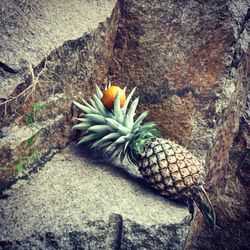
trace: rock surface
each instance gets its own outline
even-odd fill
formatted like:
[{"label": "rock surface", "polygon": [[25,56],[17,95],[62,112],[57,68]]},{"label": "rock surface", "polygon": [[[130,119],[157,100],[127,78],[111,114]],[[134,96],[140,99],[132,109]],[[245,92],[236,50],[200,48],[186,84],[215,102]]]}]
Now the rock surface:
[{"label": "rock surface", "polygon": [[3,0],[0,4],[0,21],[2,25],[0,35],[1,44],[0,45],[0,67],[4,77],[0,78],[1,87],[0,98],[8,98],[22,78],[25,65],[27,63],[33,66],[37,65],[49,55],[54,48],[59,48],[66,40],[73,40],[81,37],[85,32],[89,32],[97,28],[99,23],[105,21],[106,17],[109,17],[116,1],[113,0],[101,1],[81,1],[77,0],[69,1],[55,1],[51,2],[43,1],[33,1],[29,0],[23,1],[15,1]]},{"label": "rock surface", "polygon": [[[188,223],[189,214],[187,208],[169,201],[158,195],[141,181],[132,178],[120,169],[98,163],[94,160],[87,159],[83,154],[81,149],[75,149],[75,145],[68,147],[59,154],[55,155],[38,173],[32,174],[28,180],[20,180],[9,189],[2,194],[0,206],[0,249],[28,249],[32,247],[36,249],[117,249],[104,247],[111,246],[112,237],[118,241],[119,249],[180,249],[184,242],[189,228]],[[116,236],[117,232],[120,238]],[[109,240],[106,240],[108,234]]]},{"label": "rock surface", "polygon": [[[102,85],[107,75],[109,81],[127,85],[129,90],[137,85],[137,94],[142,98],[139,112],[145,109],[153,110],[148,119],[157,121],[163,137],[167,137],[187,147],[205,164],[207,171],[206,185],[217,213],[218,223],[222,230],[211,231],[198,213],[195,219],[185,249],[232,249],[249,249],[249,158],[249,106],[249,76],[250,0],[192,1],[174,1],[118,0],[116,4],[112,1],[85,1],[91,8],[97,4],[103,11],[102,22],[97,27],[98,21],[91,28],[80,26],[74,30],[78,33],[65,34],[61,37],[51,34],[48,46],[56,46],[44,56],[40,46],[33,47],[34,51],[26,60],[13,61],[1,48],[1,54],[5,59],[0,61],[1,93],[0,118],[1,125],[0,136],[0,186],[4,185],[18,174],[17,163],[23,162],[26,171],[38,163],[34,153],[39,148],[41,162],[51,157],[54,151],[64,147],[73,137],[71,128],[77,113],[71,106],[72,99],[79,100],[83,95],[85,99],[93,92],[94,84]],[[0,32],[6,45],[9,32],[13,38],[18,36],[21,27],[20,41],[24,41],[37,31],[25,19],[20,17],[18,25],[12,23],[14,19],[9,16],[5,9],[1,9],[8,18],[3,20],[7,24],[1,26]],[[76,230],[66,237],[49,233],[45,235],[23,238],[22,244],[33,241],[37,237],[44,242],[48,239],[58,244],[55,238],[59,237],[62,241],[83,239],[89,235]],[[124,227],[123,248],[127,246],[133,248],[133,241],[138,233],[131,234],[138,226]],[[20,6],[21,2],[15,0],[14,9],[17,4],[22,10],[26,8],[28,18],[36,23],[34,17],[40,10],[39,8],[29,12],[26,5]],[[70,27],[81,19],[87,23],[86,15],[78,15],[79,6],[75,20],[67,19],[64,25]],[[144,235],[145,239],[155,234],[138,222],[141,226],[138,235]],[[42,127],[31,147],[26,148],[33,135],[33,127]],[[91,222],[89,226],[99,227],[101,236],[107,223],[107,219],[102,225]],[[34,103],[41,103],[45,108],[34,113]],[[15,52],[20,60],[29,48],[24,47],[21,53]],[[27,116],[34,115],[34,122],[27,125]],[[140,247],[145,249],[146,240],[142,240]],[[78,5],[78,1],[72,1],[73,10]],[[121,224],[118,218],[114,224],[119,228]],[[39,41],[43,39],[42,35],[35,33]],[[30,160],[28,164],[23,160],[24,156]],[[112,244],[113,240],[106,239],[107,244]],[[12,5],[14,1],[1,1]],[[156,233],[164,238],[161,230]],[[63,16],[57,16],[58,20],[64,20]],[[64,7],[58,1],[59,9]],[[24,4],[33,3],[24,0]],[[40,14],[46,16],[46,11]]]},{"label": "rock surface", "polygon": [[[36,150],[33,144],[27,147],[28,139],[34,135],[33,126],[42,128],[37,135],[35,140],[40,158],[44,158],[53,149],[63,148],[70,140],[72,133],[71,127],[73,123],[72,118],[73,111],[71,107],[72,99],[79,100],[82,96],[86,96],[94,89],[94,84],[102,83],[107,71],[107,62],[112,53],[112,46],[117,23],[118,9],[115,5],[115,1],[73,1],[69,3],[65,1],[41,2],[25,1],[21,2],[3,1],[0,8],[4,15],[1,15],[3,25],[0,30],[0,35],[3,39],[6,46],[0,49],[0,73],[0,89],[6,96],[0,96],[0,188],[14,179],[18,174],[18,164],[22,164],[26,171],[32,169],[35,162],[33,155]],[[16,13],[22,8],[29,9],[29,4],[37,8],[21,17]],[[35,110],[35,104],[43,105],[43,110]],[[41,18],[45,20],[40,29],[37,27]],[[51,32],[55,24],[61,24],[56,26],[58,30]],[[30,36],[34,36],[33,42],[28,42]],[[10,34],[4,29],[10,26]],[[12,66],[14,58],[18,65]],[[25,135],[30,135],[22,137],[22,131],[26,131]],[[24,60],[24,66],[17,63]],[[27,17],[32,25],[27,25]],[[44,45],[44,38],[49,41]],[[9,82],[9,78],[13,80],[13,84]],[[31,122],[26,121],[32,116]],[[22,46],[17,42],[22,40]],[[57,3],[59,8],[54,9]],[[58,36],[62,31],[62,37]],[[48,37],[47,32],[51,33]],[[52,50],[48,50],[52,46]]]},{"label": "rock surface", "polygon": [[[222,229],[214,232],[207,228],[199,213],[194,221],[186,249],[232,249],[249,249],[249,217],[246,178],[249,183],[249,176],[245,172],[247,167],[240,167],[241,161],[248,162],[249,140],[249,122],[241,118],[245,112],[247,87],[250,32],[249,26],[250,2],[246,1],[172,1],[120,1],[121,11],[115,42],[113,59],[109,67],[109,80],[115,82],[121,82],[130,88],[138,86],[137,94],[141,96],[141,110],[151,109],[149,120],[156,120],[163,136],[174,140],[187,147],[205,164],[207,171],[206,186],[216,210],[218,219],[218,224]],[[238,134],[239,122],[244,120],[244,136]],[[240,168],[245,182],[241,182],[241,177],[237,174]],[[242,143],[235,143],[238,139],[242,137]],[[236,158],[232,152],[240,154]]]}]

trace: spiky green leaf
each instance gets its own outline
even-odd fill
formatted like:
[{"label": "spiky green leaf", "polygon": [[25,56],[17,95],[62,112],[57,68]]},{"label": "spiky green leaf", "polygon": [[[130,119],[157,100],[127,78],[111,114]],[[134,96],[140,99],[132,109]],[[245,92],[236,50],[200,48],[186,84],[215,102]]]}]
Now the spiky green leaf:
[{"label": "spiky green leaf", "polygon": [[108,152],[115,150],[117,150],[121,145],[122,147],[122,151],[124,147],[124,146],[127,141],[131,140],[132,136],[132,134],[127,134],[129,135],[125,135],[120,137],[112,143],[108,146],[110,147],[107,147],[105,151]]},{"label": "spiky green leaf", "polygon": [[132,138],[132,134],[129,133],[128,135],[125,135],[118,138],[114,143],[114,145],[120,144],[124,144],[125,143]]},{"label": "spiky green leaf", "polygon": [[155,127],[156,125],[156,123],[154,122],[149,122],[147,123],[146,123],[140,127],[140,130],[143,131],[143,130],[146,131],[149,129],[151,129]]},{"label": "spiky green leaf", "polygon": [[94,125],[92,123],[88,123],[84,122],[82,123],[80,123],[73,126],[73,129],[86,130],[90,127]]},{"label": "spiky green leaf", "polygon": [[77,144],[79,145],[80,144],[85,143],[89,143],[89,142],[99,138],[101,136],[97,133],[93,133],[89,134],[81,138]]},{"label": "spiky green leaf", "polygon": [[120,145],[119,147],[114,150],[113,151],[110,155],[110,157],[112,160],[116,158],[121,158],[118,156],[120,156],[123,150],[123,145]]},{"label": "spiky green leaf", "polygon": [[151,129],[150,132],[151,133],[153,137],[159,137],[160,136],[160,132],[156,129]]},{"label": "spiky green leaf", "polygon": [[93,125],[95,126],[91,126],[88,130],[88,131],[95,132],[102,134],[104,134],[108,133],[112,131],[110,127],[107,125]]},{"label": "spiky green leaf", "polygon": [[101,100],[103,96],[103,94],[98,85],[95,85],[96,93],[97,97]]},{"label": "spiky green leaf", "polygon": [[122,109],[123,114],[125,115],[127,111],[127,108],[132,97],[136,89],[135,87],[130,93],[126,99],[126,100]]},{"label": "spiky green leaf", "polygon": [[79,121],[84,122],[86,121],[86,118],[75,118]]},{"label": "spiky green leaf", "polygon": [[85,123],[95,124],[94,123],[89,117],[88,119],[85,115],[85,118],[77,118],[77,120],[82,121],[80,122],[84,124]]},{"label": "spiky green leaf", "polygon": [[108,134],[103,137],[99,140],[95,142],[92,146],[93,148],[98,146],[103,147],[107,146],[106,143],[103,143],[108,141],[111,144],[113,141],[121,136],[121,134],[116,132],[114,132],[109,134]]},{"label": "spiky green leaf", "polygon": [[129,145],[131,142],[132,138],[131,136],[131,140],[126,141],[125,146],[124,144],[124,148],[123,151],[125,155],[126,153]]},{"label": "spiky green leaf", "polygon": [[130,133],[131,130],[122,125],[113,119],[111,118],[106,118],[106,121],[109,126],[115,131],[119,131],[123,134],[125,135],[129,133]]},{"label": "spiky green leaf", "polygon": [[126,116],[125,117],[124,123],[125,127],[130,128],[134,127],[133,126],[134,121],[133,121],[135,113],[139,100],[138,96],[133,102],[130,107],[128,111]]},{"label": "spiky green leaf", "polygon": [[99,124],[105,124],[106,122],[105,118],[101,115],[97,114],[86,114],[86,116],[89,120]]},{"label": "spiky green leaf", "polygon": [[83,104],[88,107],[91,109],[89,110],[95,110],[95,108],[89,104],[86,100],[82,99]]},{"label": "spiky green leaf", "polygon": [[91,104],[98,112],[99,114],[100,112],[100,111],[97,105],[93,99],[91,99],[89,100]]},{"label": "spiky green leaf", "polygon": [[94,93],[93,98],[94,102],[98,109],[103,115],[107,117],[109,112],[104,106],[100,99],[98,99],[98,98]]},{"label": "spiky green leaf", "polygon": [[124,117],[121,110],[120,105],[120,97],[119,90],[116,95],[116,97],[114,103],[114,114],[117,122],[118,121],[120,123],[122,123],[124,118]]},{"label": "spiky green leaf", "polygon": [[141,123],[145,118],[148,114],[150,112],[148,111],[144,111],[136,120],[134,123],[132,130],[134,131],[138,128]]},{"label": "spiky green leaf", "polygon": [[91,113],[91,109],[90,108],[79,103],[75,101],[73,101],[74,105],[78,107],[79,109],[85,113]]}]

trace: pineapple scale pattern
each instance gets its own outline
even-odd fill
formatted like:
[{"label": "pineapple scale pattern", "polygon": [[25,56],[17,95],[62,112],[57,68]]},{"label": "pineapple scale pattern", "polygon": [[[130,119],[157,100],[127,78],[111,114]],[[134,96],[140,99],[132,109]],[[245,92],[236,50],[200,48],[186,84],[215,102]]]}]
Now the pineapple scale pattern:
[{"label": "pineapple scale pattern", "polygon": [[202,166],[195,156],[194,156],[188,151],[183,147],[169,140],[161,138],[153,138],[145,147],[144,151],[142,152],[140,161],[139,162],[139,170],[145,179],[151,186],[159,191],[163,195],[171,199],[177,199],[190,198],[192,194],[192,187],[196,187],[202,185],[203,181],[203,168]]}]

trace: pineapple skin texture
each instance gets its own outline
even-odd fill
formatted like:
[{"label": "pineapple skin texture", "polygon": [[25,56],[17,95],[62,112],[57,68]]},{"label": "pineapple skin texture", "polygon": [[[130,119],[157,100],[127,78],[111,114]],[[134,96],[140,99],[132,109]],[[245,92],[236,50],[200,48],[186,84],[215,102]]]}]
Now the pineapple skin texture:
[{"label": "pineapple skin texture", "polygon": [[192,195],[192,189],[203,184],[204,178],[204,168],[195,156],[191,154],[188,150],[172,141],[162,138],[153,138],[144,146],[144,151],[140,154],[140,158],[138,163],[140,172],[146,181],[154,188],[158,190],[160,194],[170,199],[178,200],[183,199],[190,199]]}]

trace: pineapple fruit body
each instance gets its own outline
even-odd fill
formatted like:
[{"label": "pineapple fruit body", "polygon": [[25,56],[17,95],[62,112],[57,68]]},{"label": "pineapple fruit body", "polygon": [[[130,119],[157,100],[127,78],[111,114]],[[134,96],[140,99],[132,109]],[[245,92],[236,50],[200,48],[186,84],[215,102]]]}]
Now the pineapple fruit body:
[{"label": "pineapple fruit body", "polygon": [[194,156],[183,147],[167,139],[153,137],[145,146],[143,151],[140,155],[138,163],[140,173],[151,186],[159,191],[161,195],[165,196],[171,199],[189,199],[192,195],[192,188],[203,185],[203,173],[204,171],[202,166],[195,156]]},{"label": "pineapple fruit body", "polygon": [[82,143],[91,148],[99,148],[111,159],[120,159],[121,161],[126,157],[139,168],[140,173],[151,186],[159,191],[161,195],[171,199],[186,199],[190,205],[190,211],[193,211],[193,203],[195,203],[209,223],[215,226],[216,220],[214,209],[206,192],[203,186],[203,174],[204,170],[197,158],[190,153],[187,149],[169,140],[157,137],[159,133],[155,128],[156,124],[154,122],[142,123],[142,122],[149,112],[145,111],[135,119],[137,106],[139,101],[138,97],[129,104],[135,89],[131,91],[123,105],[121,105],[119,93],[117,93],[112,110],[103,105],[103,94],[97,85],[96,87],[96,93],[90,101],[90,103],[82,99],[83,104],[76,102],[73,103],[82,111],[84,117],[77,118],[80,123],[76,124],[73,128],[85,131],[85,133],[78,143]]}]

